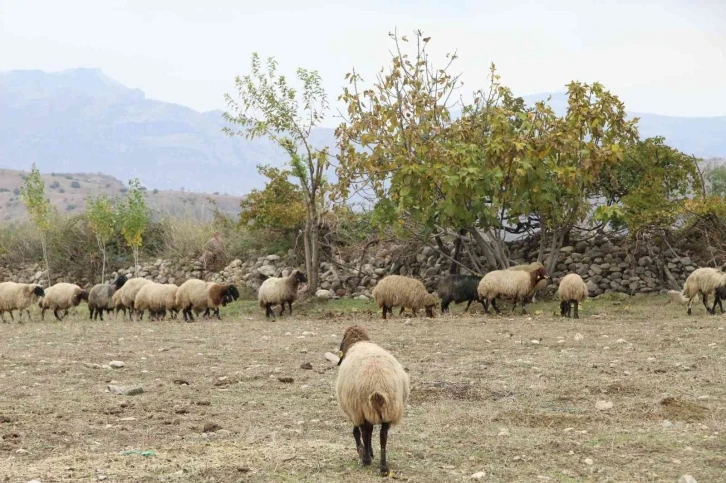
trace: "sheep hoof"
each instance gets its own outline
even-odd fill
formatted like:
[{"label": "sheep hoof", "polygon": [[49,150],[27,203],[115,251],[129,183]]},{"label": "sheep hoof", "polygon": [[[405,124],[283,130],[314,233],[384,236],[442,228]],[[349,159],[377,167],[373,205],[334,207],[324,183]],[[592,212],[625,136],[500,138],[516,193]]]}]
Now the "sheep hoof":
[{"label": "sheep hoof", "polygon": [[371,460],[372,462],[370,455],[363,445],[362,446],[358,448],[359,457],[361,458],[361,462],[363,466],[367,466],[371,465]]}]

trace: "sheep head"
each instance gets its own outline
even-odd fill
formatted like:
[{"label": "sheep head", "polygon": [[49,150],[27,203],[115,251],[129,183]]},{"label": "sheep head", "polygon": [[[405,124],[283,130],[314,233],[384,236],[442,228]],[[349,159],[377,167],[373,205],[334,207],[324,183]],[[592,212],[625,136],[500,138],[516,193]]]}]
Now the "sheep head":
[{"label": "sheep head", "polygon": [[436,298],[431,294],[427,294],[424,300],[424,305],[427,316],[433,318],[434,314],[433,312],[435,308],[438,304]]},{"label": "sheep head", "polygon": [[122,274],[118,275],[116,279],[113,283],[115,290],[119,290],[127,281],[128,280],[126,276]]},{"label": "sheep head", "polygon": [[33,285],[35,286],[30,286],[31,289],[33,294],[39,297],[44,297],[45,293],[43,288],[39,285]]},{"label": "sheep head", "polygon": [[85,301],[88,302],[88,298],[89,296],[88,291],[84,290],[82,290],[73,296],[72,302],[74,306],[80,305],[81,301]]},{"label": "sheep head", "polygon": [[342,342],[341,342],[338,354],[339,360],[338,365],[340,365],[345,355],[350,347],[357,342],[362,341],[369,341],[370,339],[366,331],[363,327],[356,325],[347,328],[344,333]]},{"label": "sheep head", "polygon": [[307,283],[308,281],[307,277],[306,277],[305,273],[299,270],[294,270],[292,274],[291,275],[298,284],[301,283]]},{"label": "sheep head", "polygon": [[230,284],[225,292],[225,296],[231,298],[230,302],[234,300],[235,300],[239,299],[240,295],[239,291],[238,290],[235,285]]},{"label": "sheep head", "polygon": [[539,267],[534,271],[530,274],[531,280],[531,286],[534,290],[534,288],[540,280],[548,279],[548,275],[546,269],[543,267]]}]

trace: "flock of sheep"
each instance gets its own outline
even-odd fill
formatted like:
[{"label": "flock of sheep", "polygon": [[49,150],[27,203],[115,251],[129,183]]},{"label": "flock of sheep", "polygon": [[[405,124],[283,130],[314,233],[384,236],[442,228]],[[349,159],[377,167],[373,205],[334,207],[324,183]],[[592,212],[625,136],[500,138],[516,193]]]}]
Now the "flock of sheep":
[{"label": "flock of sheep", "polygon": [[[239,299],[239,292],[233,284],[221,284],[192,279],[180,285],[156,283],[142,278],[129,279],[120,274],[112,283],[95,285],[89,292],[72,283],[58,283],[47,289],[39,285],[10,282],[0,283],[0,316],[4,322],[4,312],[26,312],[30,320],[29,306],[37,299],[43,317],[46,310],[51,310],[59,321],[83,301],[87,301],[91,319],[102,318],[104,312],[128,311],[130,320],[141,319],[147,310],[151,320],[164,318],[168,312],[174,319],[181,310],[185,320],[194,320],[192,313],[219,317],[219,308]],[[338,352],[338,373],[335,389],[339,408],[353,425],[353,436],[361,463],[366,466],[371,464],[373,457],[372,436],[374,425],[380,425],[380,470],[383,475],[389,475],[386,453],[388,430],[403,418],[405,406],[410,393],[410,380],[405,370],[392,354],[373,342],[364,328],[354,324],[345,330]],[[497,299],[512,299],[514,312],[518,303],[526,314],[525,303],[533,297],[536,290],[545,286],[548,275],[542,263],[535,263],[489,272],[483,277],[467,275],[451,275],[442,280],[438,289],[442,313],[448,312],[450,303],[468,302],[465,311],[477,300],[488,314],[490,304],[498,314]],[[438,302],[419,280],[391,274],[380,281],[371,293],[385,320],[394,307],[400,307],[402,314],[407,307],[415,313],[422,308],[430,318]],[[708,312],[713,315],[717,303],[723,309],[721,301],[726,298],[726,272],[713,268],[698,268],[687,278],[682,292],[674,292],[680,302],[688,302],[688,315],[695,298],[700,294]],[[308,281],[303,271],[295,270],[288,277],[271,277],[264,281],[258,292],[258,304],[267,317],[275,317],[271,307],[281,305],[281,316],[287,307],[292,316],[292,304],[298,297],[299,285]],[[578,318],[579,303],[588,297],[588,287],[577,273],[570,273],[560,281],[558,291],[562,316]],[[713,307],[708,307],[708,298],[714,294]]]}]

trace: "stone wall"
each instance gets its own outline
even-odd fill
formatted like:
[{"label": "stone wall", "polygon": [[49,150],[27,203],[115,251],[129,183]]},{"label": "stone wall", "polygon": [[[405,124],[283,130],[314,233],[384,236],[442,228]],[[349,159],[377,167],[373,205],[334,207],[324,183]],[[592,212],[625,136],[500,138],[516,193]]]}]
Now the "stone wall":
[{"label": "stone wall", "polygon": [[[603,236],[598,236],[590,240],[575,242],[562,249],[549,289],[553,293],[562,277],[571,271],[580,274],[588,284],[592,297],[609,291],[629,294],[660,292],[672,288],[660,280],[666,280],[663,267],[649,255],[658,256],[657,249],[634,248],[624,238],[609,239]],[[392,273],[420,278],[430,291],[434,291],[440,277],[449,273],[450,260],[430,246],[417,247],[401,244],[387,244],[373,247],[361,257],[322,263],[321,276],[321,296],[367,296],[380,278]],[[234,283],[254,294],[265,278],[271,276],[287,276],[294,268],[287,260],[276,255],[270,255],[244,261],[236,259],[219,272],[206,272],[201,262],[189,259],[148,261],[141,264],[138,275],[162,283],[181,283],[191,278],[201,278],[212,281]],[[685,254],[675,253],[669,250],[664,256],[666,268],[681,287],[686,278],[698,265]],[[0,266],[0,279],[31,283],[44,283],[40,263],[19,267]],[[537,259],[539,247],[536,239],[510,243],[510,258],[516,263],[526,263]],[[96,282],[73,274],[54,274],[54,281],[72,282],[88,287]],[[463,264],[472,268],[471,256],[476,257],[480,266],[486,266],[486,259],[479,254],[466,251],[461,259]],[[118,272],[134,275],[134,267],[128,267]],[[116,277],[116,272],[107,274],[109,281]],[[446,246],[452,254],[454,246]]]}]

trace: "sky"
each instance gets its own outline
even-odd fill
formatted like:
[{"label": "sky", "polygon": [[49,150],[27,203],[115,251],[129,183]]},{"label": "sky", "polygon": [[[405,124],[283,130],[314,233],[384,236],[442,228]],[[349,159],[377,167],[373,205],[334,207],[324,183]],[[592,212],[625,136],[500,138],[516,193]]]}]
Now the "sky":
[{"label": "sky", "polygon": [[[354,67],[367,81],[390,62],[391,30],[410,36],[416,28],[432,37],[430,51],[437,64],[444,65],[446,52],[457,51],[459,58],[453,66],[462,76],[464,93],[486,86],[490,63],[494,62],[503,82],[518,95],[562,91],[569,81],[600,82],[624,101],[629,111],[681,116],[726,116],[726,2],[722,0],[587,0],[571,1],[481,0],[425,1],[401,0],[339,1],[157,0],[0,0],[0,70],[33,69],[56,71],[80,67],[97,68],[128,87],[143,89],[149,98],[181,104],[202,111],[225,108],[223,94],[234,91],[233,77],[248,73],[252,51],[277,58],[280,71],[292,76],[298,66],[319,71],[334,109],[341,107],[337,100],[344,84],[344,75]],[[331,115],[325,123],[332,127],[340,122]]]}]

